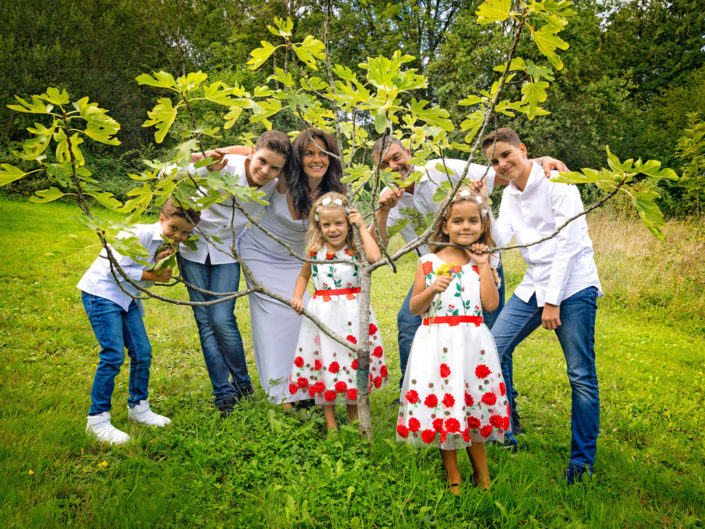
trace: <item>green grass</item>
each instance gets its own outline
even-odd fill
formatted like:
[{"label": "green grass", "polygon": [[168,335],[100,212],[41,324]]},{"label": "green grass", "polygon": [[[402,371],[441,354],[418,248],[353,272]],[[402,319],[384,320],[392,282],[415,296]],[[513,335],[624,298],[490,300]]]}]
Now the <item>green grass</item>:
[{"label": "green grass", "polygon": [[[0,324],[0,519],[3,527],[469,527],[589,527],[602,528],[703,527],[705,512],[703,381],[705,338],[702,329],[702,266],[661,265],[673,243],[651,242],[646,231],[620,220],[602,220],[597,232],[613,246],[628,234],[643,243],[603,249],[594,236],[606,295],[599,304],[596,345],[602,404],[601,427],[594,479],[569,489],[561,480],[569,449],[570,393],[561,352],[553,334],[538,330],[516,353],[515,374],[527,434],[516,456],[490,446],[487,453],[494,484],[488,494],[466,486],[458,500],[445,490],[441,461],[436,450],[415,450],[394,440],[395,384],[372,397],[374,443],[361,442],[354,427],[344,427],[338,438],[326,438],[321,414],[317,411],[288,416],[266,404],[262,395],[238,408],[230,420],[220,420],[211,404],[210,387],[190,309],[148,301],[146,323],[154,349],[149,398],[155,409],[171,417],[174,424],[162,430],[139,427],[126,421],[127,368],[118,377],[114,399],[114,423],[134,437],[126,446],[111,448],[94,442],[83,433],[98,348],[80,302],[76,282],[95,257],[98,248],[59,261],[41,258],[54,242],[73,231],[89,242],[93,236],[80,228],[69,206],[56,204],[40,206],[0,198],[2,248]],[[399,377],[396,343],[396,312],[411,283],[415,261],[411,256],[402,261],[397,277],[385,268],[374,275],[373,302],[387,348],[392,381]],[[248,366],[255,377],[246,301],[238,301],[236,310],[247,347]],[[522,268],[515,254],[505,256],[509,287],[520,279]],[[681,258],[697,263],[702,241],[686,245],[678,238]],[[468,482],[472,470],[466,457],[461,457],[461,471]],[[674,233],[688,233],[688,225],[673,225]],[[656,248],[639,257],[634,248]],[[667,291],[659,292],[653,281],[661,282]],[[184,297],[183,289],[168,294]]]}]

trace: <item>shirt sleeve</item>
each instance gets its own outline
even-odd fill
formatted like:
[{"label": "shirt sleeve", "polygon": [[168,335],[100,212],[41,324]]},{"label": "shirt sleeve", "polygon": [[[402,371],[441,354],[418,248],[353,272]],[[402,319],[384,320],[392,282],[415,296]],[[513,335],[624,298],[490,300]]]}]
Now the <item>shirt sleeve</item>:
[{"label": "shirt sleeve", "polygon": [[[560,296],[564,286],[570,275],[571,263],[578,253],[581,247],[580,242],[580,220],[575,220],[566,225],[556,236],[556,251],[553,257],[548,285],[545,296],[545,302],[554,305],[559,305],[561,300]],[[583,211],[583,206],[578,189],[574,184],[550,183],[552,189],[550,193],[551,207],[554,216],[556,229],[560,228],[571,218]]]}]

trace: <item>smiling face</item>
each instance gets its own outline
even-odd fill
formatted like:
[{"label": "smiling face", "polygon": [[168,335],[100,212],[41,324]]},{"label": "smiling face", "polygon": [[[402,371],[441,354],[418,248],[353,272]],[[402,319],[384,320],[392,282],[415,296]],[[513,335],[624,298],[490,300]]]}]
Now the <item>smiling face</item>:
[{"label": "smiling face", "polygon": [[[392,143],[386,155],[380,164],[380,170],[388,169],[405,177],[408,173],[410,169],[409,163],[411,156],[408,150],[398,143]],[[374,157],[376,165],[381,154],[375,153]]]},{"label": "smiling face", "polygon": [[319,207],[317,211],[319,218],[319,223],[322,235],[327,247],[331,252],[335,252],[341,249],[346,243],[346,239],[350,228],[346,212],[343,207]]},{"label": "smiling face", "polygon": [[477,241],[483,233],[484,228],[481,217],[480,206],[476,203],[470,200],[463,200],[452,205],[447,218],[443,223],[442,230],[448,237],[450,242],[461,245],[468,245]]},{"label": "smiling face", "polygon": [[163,237],[178,243],[184,242],[191,235],[194,228],[194,225],[184,218],[176,215],[166,218],[163,213],[160,217],[161,228]]},{"label": "smiling face", "polygon": [[286,158],[282,154],[266,148],[261,148],[255,151],[254,148],[251,155],[247,177],[248,182],[251,186],[260,187],[272,181],[280,175],[286,162]]},{"label": "smiling face", "polygon": [[494,149],[494,156],[492,156],[492,147],[491,145],[486,148],[485,153],[497,175],[498,175],[512,182],[518,188],[523,190],[525,186],[531,171],[531,162],[528,160],[526,147],[523,143],[518,146],[502,141],[496,141]]},{"label": "smiling face", "polygon": [[329,162],[329,156],[325,154],[326,146],[321,139],[315,137],[315,142],[310,140],[307,144],[302,154],[302,160],[303,170],[308,178],[310,183],[320,183],[328,170]]}]

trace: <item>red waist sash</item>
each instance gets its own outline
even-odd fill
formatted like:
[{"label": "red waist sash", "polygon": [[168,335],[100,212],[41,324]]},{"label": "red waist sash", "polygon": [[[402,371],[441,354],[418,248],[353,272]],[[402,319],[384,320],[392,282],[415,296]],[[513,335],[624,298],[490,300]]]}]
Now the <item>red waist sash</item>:
[{"label": "red waist sash", "polygon": [[318,296],[325,296],[344,295],[360,293],[362,288],[357,287],[355,288],[334,289],[326,290],[315,290],[313,296],[315,298]]},{"label": "red waist sash", "polygon": [[431,318],[424,318],[422,323],[427,326],[433,324],[447,324],[454,327],[460,323],[472,323],[476,326],[480,326],[483,322],[483,318],[481,316],[459,315],[452,316],[438,316]]}]

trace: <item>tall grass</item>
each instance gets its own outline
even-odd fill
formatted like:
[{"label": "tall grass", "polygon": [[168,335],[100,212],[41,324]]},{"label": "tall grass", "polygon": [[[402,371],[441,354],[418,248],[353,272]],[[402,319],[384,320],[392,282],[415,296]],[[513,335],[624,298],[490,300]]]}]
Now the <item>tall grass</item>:
[{"label": "tall grass", "polygon": [[[96,443],[83,433],[98,349],[74,286],[99,249],[95,248],[58,262],[41,257],[65,233],[80,232],[80,239],[93,240],[70,216],[73,210],[65,205],[34,206],[0,198],[2,257],[0,264],[0,515],[3,527],[436,527],[589,527],[602,528],[703,527],[705,493],[702,400],[705,341],[698,312],[702,313],[702,267],[696,266],[703,243],[690,235],[692,225],[670,222],[665,243],[656,242],[640,225],[617,218],[591,218],[590,224],[605,294],[599,303],[596,345],[602,404],[601,429],[594,479],[570,489],[561,481],[570,443],[569,421],[570,395],[563,357],[552,333],[539,330],[516,351],[515,376],[526,433],[516,456],[490,446],[488,456],[494,484],[488,494],[464,485],[460,500],[445,489],[441,462],[436,450],[415,450],[394,441],[395,383],[399,375],[396,345],[396,312],[411,283],[416,263],[412,256],[403,259],[397,276],[385,268],[374,275],[373,302],[388,353],[392,384],[372,398],[374,441],[371,447],[359,439],[355,428],[344,427],[338,437],[326,437],[320,411],[312,410],[290,416],[268,405],[258,389],[256,399],[237,407],[232,419],[220,420],[213,406],[195,325],[189,309],[146,301],[146,322],[154,352],[149,398],[156,410],[170,416],[174,424],[164,429],[148,429],[126,421],[127,367],[118,377],[113,403],[114,422],[134,437],[126,446],[110,448]],[[257,384],[249,334],[247,303],[238,301],[236,311],[245,339],[249,370]],[[515,254],[508,252],[504,259],[510,289],[520,279],[523,268]],[[472,469],[464,457],[460,468],[468,484]],[[185,296],[179,286],[168,294]]]}]

